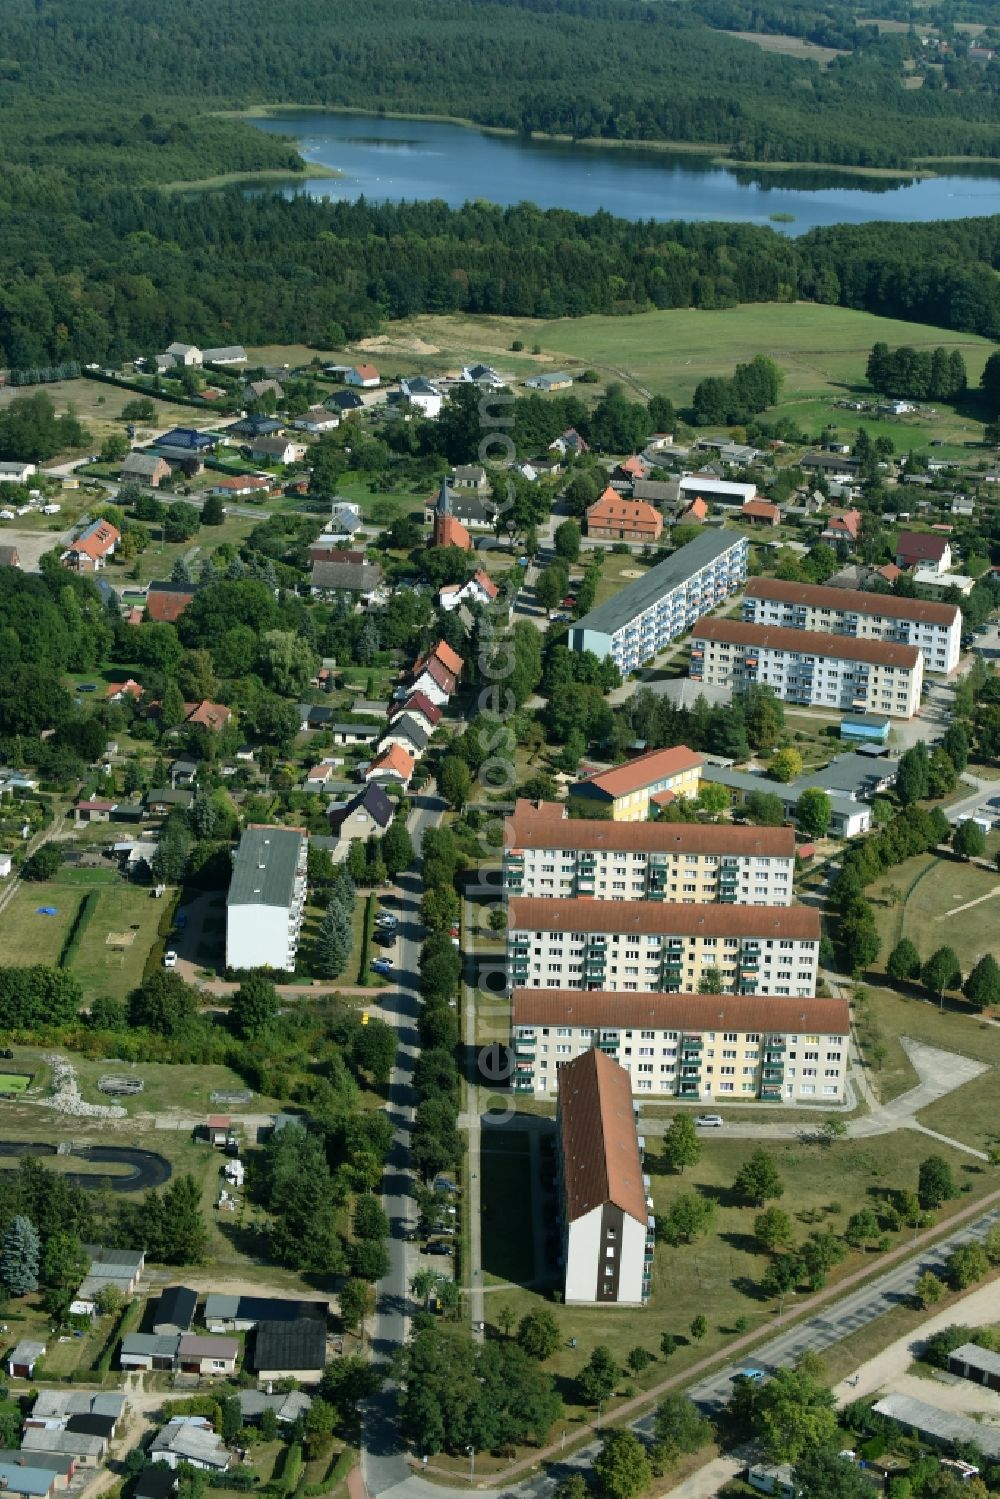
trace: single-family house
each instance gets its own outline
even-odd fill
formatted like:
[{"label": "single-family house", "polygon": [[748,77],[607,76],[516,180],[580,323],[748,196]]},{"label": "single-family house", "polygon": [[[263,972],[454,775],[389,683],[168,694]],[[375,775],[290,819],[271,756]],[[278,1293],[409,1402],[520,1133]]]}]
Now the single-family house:
[{"label": "single-family house", "polygon": [[222,497],[232,499],[262,497],[270,492],[273,481],[262,475],[250,474],[225,475],[213,483],[210,493]]},{"label": "single-family house", "polygon": [[423,694],[438,707],[444,707],[456,689],[457,683],[453,674],[449,672],[440,660],[432,657],[416,669],[412,685],[414,690]]},{"label": "single-family house", "polygon": [[190,1331],[197,1305],[197,1292],[187,1287],[177,1285],[165,1288],[159,1298],[153,1321],[153,1333],[160,1335],[175,1334],[179,1335]]},{"label": "single-family house", "polygon": [[322,789],[332,779],[336,767],[333,759],[326,759],[309,768],[305,777],[305,786],[307,790],[314,791]]},{"label": "single-family house", "polygon": [[152,1333],[129,1333],[123,1337],[119,1352],[119,1362],[122,1370],[139,1370],[143,1371],[162,1370],[171,1371],[175,1368],[180,1332],[162,1334]]},{"label": "single-family house", "polygon": [[161,581],[150,582],[145,601],[145,617],[149,620],[162,623],[175,623],[189,606],[197,591],[195,584],[179,584],[169,580]]},{"label": "single-family house", "polygon": [[257,401],[266,395],[273,394],[277,403],[283,402],[285,393],[281,385],[276,379],[263,379],[265,380],[247,382],[244,388],[245,395],[252,401]]},{"label": "single-family house", "polygon": [[442,709],[433,703],[424,693],[413,691],[405,698],[390,705],[388,716],[390,721],[404,712],[423,722],[429,733],[434,731],[442,716]]},{"label": "single-family house", "polygon": [[201,367],[203,360],[203,353],[198,347],[191,344],[176,341],[167,346],[166,353],[175,363],[187,367],[194,368]]},{"label": "single-family house", "polygon": [[574,428],[570,428],[554,439],[549,445],[549,451],[555,451],[565,456],[578,456],[590,452],[589,444]]},{"label": "single-family house", "polygon": [[96,823],[108,823],[118,808],[117,802],[98,798],[79,799],[74,805],[74,819],[75,825],[80,826]]},{"label": "single-family house", "polygon": [[284,437],[264,437],[253,439],[250,444],[250,454],[253,461],[262,463],[285,466],[296,462],[305,457],[307,450],[306,446]]},{"label": "single-family house", "polygon": [[332,721],[333,715],[333,709],[328,706],[299,703],[300,731],[319,731],[328,729]]},{"label": "single-family house", "polygon": [[408,787],[415,768],[414,755],[397,743],[393,743],[385,750],[378,753],[365,769],[363,777],[366,783],[374,781],[383,783],[392,780],[398,781],[404,788]]},{"label": "single-family house", "polygon": [[326,1333],[324,1324],[316,1318],[301,1318],[290,1322],[262,1322],[256,1328],[249,1362],[260,1384],[291,1378],[302,1384],[318,1384],[326,1362]]},{"label": "single-family house", "polygon": [[331,832],[343,839],[367,838],[382,835],[393,820],[395,804],[378,782],[372,781],[357,795],[347,802],[329,807],[328,818]]},{"label": "single-family house", "polygon": [[700,524],[705,521],[709,513],[709,507],[705,500],[698,495],[679,513],[678,524]]},{"label": "single-family house", "polygon": [[344,385],[365,389],[378,389],[380,382],[380,376],[375,366],[370,363],[363,363],[349,369],[344,376]]},{"label": "single-family house", "polygon": [[193,786],[196,780],[198,771],[198,765],[195,761],[183,758],[178,758],[170,765],[170,774],[171,786],[175,789],[180,787],[187,788]]},{"label": "single-family house", "polygon": [[223,346],[202,350],[203,363],[224,366],[229,366],[247,362],[247,354],[244,346]]},{"label": "single-family house", "polygon": [[482,388],[493,389],[505,389],[508,382],[494,368],[481,364],[463,367],[460,378],[463,383],[472,383]]},{"label": "single-family house", "polygon": [[329,728],[334,744],[339,747],[350,747],[359,745],[369,747],[378,741],[380,731],[378,726],[366,724],[354,724],[347,722],[336,722],[331,724]]},{"label": "single-family house", "polygon": [[[261,1323],[289,1322],[307,1318],[318,1320],[324,1328],[329,1314],[329,1304],[325,1302],[296,1300],[287,1298],[209,1293],[205,1299],[203,1319],[211,1332],[250,1331]],[[275,1131],[288,1127],[300,1127],[302,1122],[298,1116],[284,1114],[276,1116]]]},{"label": "single-family house", "polygon": [[489,484],[485,469],[480,464],[460,465],[453,470],[451,484],[455,489],[476,491],[481,494],[489,493]]},{"label": "single-family house", "polygon": [[7,1356],[7,1366],[10,1377],[29,1379],[33,1378],[35,1365],[42,1357],[47,1349],[44,1342],[28,1339],[21,1339]]},{"label": "single-family house", "polygon": [[[30,1457],[30,1467],[36,1471],[48,1472],[53,1478],[56,1492],[67,1490],[77,1470],[77,1459],[71,1454],[33,1452]],[[21,1449],[2,1449],[0,1453],[0,1463],[18,1466],[22,1471],[29,1461]]]},{"label": "single-family house", "polygon": [[232,1124],[230,1116],[214,1114],[208,1116],[206,1122],[206,1136],[210,1144],[216,1148],[225,1148],[232,1136]]},{"label": "single-family house", "polygon": [[38,1393],[31,1411],[25,1419],[25,1425],[54,1429],[62,1427],[73,1415],[98,1415],[109,1416],[114,1420],[116,1433],[118,1424],[124,1417],[127,1402],[125,1396],[119,1393],[59,1390],[43,1390]]},{"label": "single-family house", "polygon": [[192,428],[182,427],[175,427],[156,440],[153,446],[160,451],[169,451],[189,456],[196,455],[203,457],[213,451],[217,445],[217,439],[209,434]]},{"label": "single-family house", "polygon": [[239,1340],[233,1337],[221,1335],[200,1335],[185,1333],[180,1337],[177,1354],[179,1366],[182,1372],[221,1377],[235,1373],[240,1350]]},{"label": "single-family house", "polygon": [[214,732],[224,729],[229,723],[232,717],[232,710],[226,706],[205,700],[199,703],[185,703],[186,714],[185,723],[189,725],[200,725]]},{"label": "single-family house", "polygon": [[952,555],[950,543],[946,536],[902,530],[896,542],[896,565],[905,570],[919,569],[939,574],[948,573],[952,564]]},{"label": "single-family house", "polygon": [[291,426],[296,430],[305,432],[311,435],[318,435],[336,429],[340,423],[339,413],[328,410],[325,406],[319,405],[309,409],[291,422]]},{"label": "single-family house", "polygon": [[60,559],[64,566],[82,573],[93,573],[103,569],[108,559],[112,556],[121,537],[117,528],[107,520],[100,518],[89,524],[77,538],[67,546]]},{"label": "single-family house", "polygon": [[284,430],[284,423],[278,417],[262,414],[247,414],[225,428],[226,438],[259,438],[280,435]]},{"label": "single-family house", "polygon": [[499,594],[499,589],[486,572],[480,569],[463,584],[446,585],[439,591],[438,604],[446,612],[452,612],[463,604],[477,604],[485,607],[496,600]]},{"label": "single-family house", "polygon": [[191,806],[195,796],[191,789],[180,787],[151,788],[144,796],[144,806],[147,817],[166,817],[176,810],[187,811]]},{"label": "single-family house", "polygon": [[230,1457],[220,1436],[216,1434],[207,1418],[199,1416],[173,1417],[154,1437],[149,1450],[151,1460],[175,1469],[182,1463],[198,1469],[211,1472],[224,1472],[229,1468]]},{"label": "single-family house", "polygon": [[170,477],[170,466],[160,454],[153,452],[142,452],[136,451],[128,454],[122,465],[120,477],[124,481],[134,481],[142,483],[152,488],[157,488],[166,479]]},{"label": "single-family house", "polygon": [[401,379],[398,393],[389,397],[390,405],[407,404],[427,419],[434,420],[439,416],[443,402],[443,394],[438,386],[423,376]]},{"label": "single-family house", "polygon": [[237,1392],[243,1424],[257,1424],[266,1410],[273,1410],[279,1424],[290,1425],[307,1414],[312,1405],[312,1398],[304,1392],[297,1390],[285,1391],[269,1394],[259,1390],[244,1389]]},{"label": "single-family house", "polygon": [[0,483],[12,483],[22,485],[27,483],[29,479],[37,473],[37,468],[35,464],[17,461],[5,461],[0,463]]},{"label": "single-family house", "polygon": [[464,665],[463,658],[445,640],[440,639],[426,655],[418,658],[414,666],[414,673],[418,672],[426,661],[435,658],[455,677],[456,681],[460,678]]},{"label": "single-family house", "polygon": [[841,543],[852,550],[857,544],[861,522],[861,512],[855,508],[831,513],[821,533],[821,539],[834,543]]},{"label": "single-family house", "polygon": [[323,404],[329,410],[345,415],[364,408],[364,402],[357,390],[338,390],[325,400]]},{"label": "single-family house", "polygon": [[363,600],[369,600],[377,593],[383,582],[381,567],[366,560],[360,563],[349,563],[318,561],[314,562],[310,578],[310,590],[313,596],[328,596],[342,591],[359,595]]},{"label": "single-family house", "polygon": [[108,701],[114,703],[120,703],[127,700],[138,701],[142,697],[144,689],[140,683],[131,677],[122,682],[109,683],[105,694]]},{"label": "single-family house", "polygon": [[424,754],[430,741],[430,733],[418,719],[408,714],[404,713],[394,719],[379,741],[379,750],[383,751],[390,745],[397,744],[408,750],[417,760]]}]

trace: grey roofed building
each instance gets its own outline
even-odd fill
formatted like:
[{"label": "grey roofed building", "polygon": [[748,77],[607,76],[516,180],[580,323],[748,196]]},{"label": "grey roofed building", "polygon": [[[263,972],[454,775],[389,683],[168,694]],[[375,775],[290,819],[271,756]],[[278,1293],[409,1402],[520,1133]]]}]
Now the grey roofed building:
[{"label": "grey roofed building", "polygon": [[113,1417],[89,1413],[73,1414],[67,1419],[65,1428],[68,1432],[101,1437],[110,1442],[115,1433],[116,1422]]},{"label": "grey roofed building", "polygon": [[[806,775],[793,782],[781,783],[766,776],[740,771],[708,762],[701,769],[701,780],[720,785],[736,793],[740,801],[754,793],[777,796],[783,805],[786,818],[794,816],[796,803],[803,790],[816,784],[814,776]],[[831,809],[831,832],[836,836],[851,836],[870,827],[870,814],[866,816],[867,804],[844,794],[827,790]]]},{"label": "grey roofed building", "polygon": [[388,738],[394,736],[404,737],[415,749],[419,754],[423,754],[429,744],[431,736],[421,723],[411,714],[405,713],[396,718],[382,737]]},{"label": "grey roofed building", "polygon": [[865,800],[891,787],[895,781],[900,761],[884,757],[874,758],[855,752],[850,752],[837,757],[828,765],[798,781],[799,788],[804,790],[803,779],[808,780],[808,785],[816,785],[825,790],[842,794],[856,801]]},{"label": "grey roofed building", "polygon": [[226,346],[202,350],[203,363],[228,364],[247,362],[247,354],[244,346]]},{"label": "grey roofed building", "polygon": [[326,1364],[326,1324],[315,1317],[301,1317],[291,1321],[261,1321],[257,1326],[250,1363],[254,1371],[296,1371],[321,1370]]},{"label": "grey roofed building", "polygon": [[99,1436],[69,1431],[65,1429],[54,1430],[38,1427],[27,1427],[22,1436],[22,1450],[26,1452],[49,1452],[74,1455],[82,1459],[92,1459],[95,1464],[105,1455],[109,1444],[107,1439]]},{"label": "grey roofed building", "polygon": [[290,908],[294,899],[297,874],[302,851],[303,835],[295,830],[272,827],[247,828],[243,833],[235,855],[226,906],[243,905],[269,905]]},{"label": "grey roofed building", "polygon": [[120,1420],[125,1410],[126,1396],[109,1392],[73,1392],[58,1390],[42,1390],[38,1395],[28,1420],[61,1420],[73,1415],[91,1413],[111,1416],[116,1420]]},{"label": "grey roofed building", "polygon": [[574,623],[571,630],[574,637],[585,632],[612,635],[674,588],[686,582],[693,574],[721,557],[742,538],[734,531],[721,529],[705,531],[608,600]]},{"label": "grey roofed building", "polygon": [[153,452],[132,452],[127,455],[122,465],[121,471],[122,477],[151,478],[155,476],[159,467],[163,460],[160,454]]},{"label": "grey roofed building", "polygon": [[122,1359],[135,1357],[169,1359],[176,1355],[179,1342],[179,1333],[129,1333],[122,1338],[119,1355]]},{"label": "grey roofed building", "polygon": [[[203,1319],[207,1326],[216,1323],[243,1324],[247,1330],[261,1322],[273,1323],[306,1319],[318,1320],[325,1327],[328,1311],[327,1303],[280,1298],[210,1293],[206,1296]],[[304,1127],[303,1116],[289,1115],[278,1115],[274,1127],[276,1131],[285,1127]]]},{"label": "grey roofed building", "polygon": [[298,708],[301,723],[311,729],[322,729],[330,726],[333,715],[333,709],[327,706],[299,703]]},{"label": "grey roofed building", "polygon": [[375,591],[382,582],[382,571],[376,564],[365,562],[360,564],[350,563],[315,562],[312,569],[310,587],[315,592],[344,591],[367,594]]},{"label": "grey roofed building", "polygon": [[149,1450],[152,1460],[167,1462],[172,1468],[178,1462],[190,1462],[193,1466],[224,1471],[228,1468],[230,1459],[221,1438],[206,1425],[199,1424],[199,1418],[174,1417],[154,1437]]},{"label": "grey roofed building", "polygon": [[1000,1353],[990,1350],[972,1342],[966,1342],[948,1354],[948,1369],[964,1378],[996,1390],[1000,1385]]},{"label": "grey roofed building", "polygon": [[[73,1454],[65,1454],[41,1452],[32,1452],[29,1465],[35,1469],[68,1479],[72,1474],[74,1459]],[[19,1463],[23,1465],[25,1460],[23,1451],[19,1449],[0,1450],[0,1464]]]},{"label": "grey roofed building", "polygon": [[632,486],[632,499],[644,501],[655,504],[674,504],[678,497],[678,481],[643,479],[636,479]]},{"label": "grey roofed building", "polygon": [[323,402],[324,406],[329,410],[348,411],[363,409],[365,403],[356,391],[342,390],[334,393]]},{"label": "grey roofed building", "polygon": [[245,1421],[259,1420],[265,1410],[273,1410],[278,1421],[282,1423],[291,1423],[308,1412],[312,1405],[312,1397],[300,1390],[269,1394],[257,1390],[245,1389],[238,1392],[241,1415]]},{"label": "grey roofed building", "polygon": [[386,793],[383,787],[374,782],[369,782],[358,795],[340,807],[330,809],[331,820],[339,826],[343,825],[355,812],[365,812],[377,826],[384,830],[389,826],[393,819],[396,804]]},{"label": "grey roofed building", "polygon": [[29,1499],[40,1499],[49,1494],[55,1484],[57,1474],[48,1468],[36,1465],[22,1450],[11,1457],[0,1456],[0,1486],[6,1492]]},{"label": "grey roofed building", "polygon": [[191,1328],[197,1304],[197,1292],[184,1286],[177,1285],[166,1288],[161,1294],[154,1314],[153,1327],[155,1333],[186,1332]]},{"label": "grey roofed building", "polygon": [[900,1393],[891,1393],[875,1403],[872,1409],[924,1437],[946,1445],[972,1445],[990,1459],[1000,1459],[1000,1430],[953,1411],[947,1411],[922,1400]]}]

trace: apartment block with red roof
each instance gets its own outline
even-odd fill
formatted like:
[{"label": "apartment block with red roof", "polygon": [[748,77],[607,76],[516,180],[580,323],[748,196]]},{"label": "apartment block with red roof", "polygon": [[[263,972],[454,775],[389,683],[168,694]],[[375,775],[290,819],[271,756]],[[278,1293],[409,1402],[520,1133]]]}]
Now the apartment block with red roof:
[{"label": "apartment block with red roof", "polygon": [[850,1038],[849,1006],[845,999],[792,998],[774,995],[628,993],[516,988],[512,998],[513,1091],[551,1098],[578,1057],[596,1049],[616,1059],[629,1076],[632,1094],[680,1098],[704,1104],[753,1099],[838,1105],[845,1101]]},{"label": "apartment block with red roof", "polygon": [[564,803],[535,803],[519,798],[504,827],[504,888],[510,895],[545,898],[591,897],[600,901],[662,901],[692,904],[790,905],[793,893],[795,837],[792,827],[759,827],[724,823],[620,822],[569,817]]}]

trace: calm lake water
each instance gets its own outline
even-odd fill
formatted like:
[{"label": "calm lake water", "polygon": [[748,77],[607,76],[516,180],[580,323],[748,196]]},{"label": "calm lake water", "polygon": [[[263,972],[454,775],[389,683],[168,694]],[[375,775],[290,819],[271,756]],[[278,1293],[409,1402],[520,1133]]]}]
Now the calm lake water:
[{"label": "calm lake water", "polygon": [[981,166],[927,180],[860,179],[847,174],[800,169],[770,174],[714,167],[694,155],[586,147],[493,136],[447,123],[291,111],[275,118],[253,121],[261,130],[295,136],[306,159],[340,171],[342,177],[308,179],[289,191],[348,201],[362,195],[376,201],[441,199],[454,207],[480,197],[504,205],[528,200],[543,208],[564,208],[587,214],[603,209],[620,218],[743,221],[764,224],[776,213],[793,215],[793,221],[772,226],[795,236],[815,227],[872,220],[935,220],[1000,213],[1000,177],[985,176]]}]

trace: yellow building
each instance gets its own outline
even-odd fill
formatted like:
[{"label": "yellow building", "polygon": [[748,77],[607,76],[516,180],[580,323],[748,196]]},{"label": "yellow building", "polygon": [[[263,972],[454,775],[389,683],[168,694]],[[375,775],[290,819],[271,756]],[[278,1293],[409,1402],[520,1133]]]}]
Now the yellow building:
[{"label": "yellow building", "polygon": [[570,789],[570,797],[585,802],[592,802],[597,807],[609,807],[613,821],[646,821],[658,806],[677,798],[694,798],[698,796],[703,756],[683,745],[651,751],[623,764],[590,776]]},{"label": "yellow building", "polygon": [[612,1056],[629,1074],[633,1093],[674,1096],[702,1103],[754,1098],[778,1101],[816,1101],[833,1105],[844,1102],[849,1052],[849,1012],[847,1000],[725,995],[556,991],[545,989],[516,989],[512,1001],[513,1088],[518,1092],[547,1096],[556,1093],[561,1067],[594,1048]]}]

